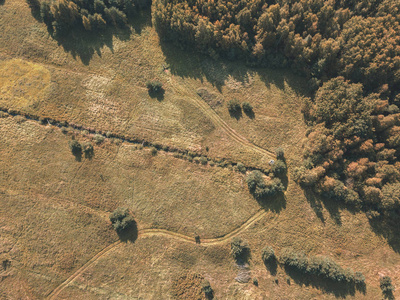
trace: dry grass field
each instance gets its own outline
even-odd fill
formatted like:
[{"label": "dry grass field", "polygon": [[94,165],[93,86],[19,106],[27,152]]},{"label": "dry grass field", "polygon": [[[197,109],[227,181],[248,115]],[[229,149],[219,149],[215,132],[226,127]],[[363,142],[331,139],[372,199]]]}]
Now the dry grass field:
[{"label": "dry grass field", "polygon": [[[49,36],[45,25],[34,19],[25,0],[4,0],[0,5],[0,249],[0,299],[206,299],[200,285],[204,278],[210,282],[216,299],[382,299],[379,276],[390,275],[397,290],[393,296],[400,297],[400,250],[397,246],[398,235],[389,236],[371,225],[364,213],[351,211],[311,197],[289,178],[293,168],[301,162],[301,144],[307,130],[300,113],[306,86],[304,80],[286,70],[253,70],[241,63],[216,60],[183,51],[160,42],[147,13],[138,18],[130,32],[119,32],[70,44],[59,44]],[[261,251],[266,244],[272,246],[278,255],[283,248],[290,247],[308,254],[329,256],[341,265],[363,273],[366,278],[366,291],[360,291],[341,285],[332,285],[287,274],[279,264],[275,273],[267,269],[261,260]],[[264,169],[278,146],[284,149],[289,169],[287,190],[282,198],[273,200],[262,207],[250,194],[243,174],[228,166],[223,167],[209,163],[221,159]],[[230,252],[230,240],[237,236],[247,240],[251,250],[249,265],[250,277],[258,279],[258,285],[237,282],[238,269]],[[138,235],[122,241],[112,228],[108,215],[118,207],[127,207],[133,212],[138,228]],[[175,152],[160,150],[154,153],[146,143],[195,152],[211,160],[205,164],[176,157]],[[251,103],[254,108],[254,116],[241,115],[231,118],[226,103],[234,98]],[[94,157],[75,157],[67,145],[73,139],[94,145]],[[152,79],[161,80],[165,89],[163,100],[149,97],[145,82]],[[144,146],[118,138],[109,138],[97,143],[95,132],[111,134],[144,142]],[[43,119],[48,118],[60,123],[32,120],[32,116]],[[198,234],[200,243],[194,241]]]}]

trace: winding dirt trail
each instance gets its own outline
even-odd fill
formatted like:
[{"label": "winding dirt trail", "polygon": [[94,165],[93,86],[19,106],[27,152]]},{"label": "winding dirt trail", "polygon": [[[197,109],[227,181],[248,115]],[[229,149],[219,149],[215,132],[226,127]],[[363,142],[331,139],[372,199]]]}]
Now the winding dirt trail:
[{"label": "winding dirt trail", "polygon": [[[117,241],[105,248],[98,253],[56,288],[48,295],[47,299],[56,299],[59,294],[70,284],[77,278],[84,273],[87,269],[96,264],[98,260],[111,252],[124,243],[121,241]],[[260,210],[243,223],[243,224],[232,231],[220,237],[205,239],[201,239],[200,246],[208,246],[223,243],[236,236],[247,229],[256,222],[263,218],[268,212],[261,208]],[[141,229],[138,234],[138,239],[141,238],[155,236],[164,236],[176,239],[183,242],[187,242],[192,244],[196,244],[195,238],[193,237],[170,231],[163,229]]]},{"label": "winding dirt trail", "polygon": [[122,243],[121,241],[118,241],[111,244],[99,252],[94,256],[86,263],[67,279],[56,288],[48,295],[47,299],[56,299],[56,298],[64,288],[65,288],[84,272],[90,267],[95,264],[98,259],[108,253]]},{"label": "winding dirt trail", "polygon": [[[203,113],[211,119],[213,123],[223,129],[227,134],[230,137],[235,141],[245,147],[262,154],[270,158],[274,158],[276,157],[275,153],[266,149],[260,147],[254,144],[238,133],[229,126],[209,105],[199,98],[198,94],[193,94],[193,96],[188,98],[186,97],[184,98],[191,101],[202,110]],[[181,86],[186,84],[181,83],[176,85],[175,79],[171,78],[169,82],[175,90],[183,95],[187,95],[190,90],[189,88],[185,89]]]},{"label": "winding dirt trail", "polygon": [[[223,243],[238,235],[247,229],[256,222],[264,217],[268,213],[264,209],[260,209],[260,210],[243,223],[243,224],[232,231],[222,236],[215,238],[206,238],[200,240],[200,245],[207,246]],[[173,238],[182,241],[194,244],[196,244],[195,238],[192,236],[188,236],[178,233],[162,229],[144,229],[139,232],[138,237],[161,236],[165,236]]]},{"label": "winding dirt trail", "polygon": [[[235,141],[245,147],[268,157],[272,158],[276,157],[275,153],[260,147],[252,143],[232,129],[209,105],[196,96],[188,98],[194,103],[214,122],[214,124],[221,128]],[[111,252],[124,243],[120,241],[118,241],[108,246],[98,253],[56,288],[48,295],[47,299],[56,299],[59,294],[70,284],[90,267],[96,264],[98,260]],[[256,222],[266,216],[268,212],[263,209],[260,209],[240,226],[236,228],[232,231],[222,236],[215,238],[209,238],[201,239],[200,244],[202,246],[209,246],[223,243],[238,235],[247,229]],[[196,244],[195,238],[191,236],[187,236],[179,233],[163,229],[154,229],[150,228],[140,230],[138,234],[138,239],[141,238],[155,236],[163,236],[168,237],[192,244]],[[174,85],[174,88],[184,94],[186,93],[181,86]],[[171,84],[174,84],[171,79]]]},{"label": "winding dirt trail", "polygon": [[[273,152],[258,146],[249,141],[233,129],[206,103],[200,99],[198,95],[190,92],[193,95],[185,98],[191,101],[217,126],[224,130],[224,131],[231,139],[244,147],[273,159],[277,156]],[[47,299],[56,299],[59,294],[76,279],[88,269],[96,264],[98,260],[116,249],[124,243],[121,241],[116,241],[100,251],[69,277],[52,291],[47,297]],[[240,226],[236,228],[232,231],[222,236],[214,238],[209,238],[201,239],[200,244],[202,246],[210,246],[226,242],[232,238],[237,236],[269,213],[263,209],[260,209]],[[140,230],[138,234],[138,238],[142,238],[154,236],[163,236],[175,239],[186,243],[196,244],[196,240],[193,236],[189,236],[163,229],[154,229],[150,228]],[[184,87],[180,84],[176,84],[174,79],[171,78],[170,83],[178,94],[187,95],[191,89],[184,83]]]}]

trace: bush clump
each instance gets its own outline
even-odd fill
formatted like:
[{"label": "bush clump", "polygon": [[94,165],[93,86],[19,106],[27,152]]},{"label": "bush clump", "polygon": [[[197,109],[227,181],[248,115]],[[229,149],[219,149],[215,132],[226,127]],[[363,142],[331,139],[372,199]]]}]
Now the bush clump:
[{"label": "bush clump", "polygon": [[248,185],[249,191],[257,198],[262,198],[275,196],[276,194],[280,193],[284,190],[284,186],[279,178],[274,178],[270,180],[266,183],[261,172],[257,170],[253,171],[247,176],[246,181]]},{"label": "bush clump", "polygon": [[235,99],[230,99],[227,104],[228,110],[231,115],[235,115],[240,114],[241,110],[241,106],[239,100]]},{"label": "bush clump", "polygon": [[386,294],[391,294],[394,290],[394,288],[392,284],[391,278],[389,276],[385,276],[381,278],[380,279],[380,287],[383,293]]},{"label": "bush clump", "polygon": [[209,297],[213,294],[213,290],[211,286],[209,281],[205,279],[204,279],[201,284],[202,290],[204,292],[207,297]]},{"label": "bush clump", "polygon": [[155,94],[159,93],[163,90],[163,86],[161,82],[155,80],[151,80],[146,82],[146,86],[149,92],[149,93],[153,93]]},{"label": "bush clump", "polygon": [[95,134],[94,136],[94,140],[96,144],[101,144],[105,139],[105,137],[103,135],[99,134]]},{"label": "bush clump", "polygon": [[253,278],[253,285],[258,286],[259,284],[258,279],[257,278]]},{"label": "bush clump", "polygon": [[244,112],[248,115],[253,113],[253,106],[248,102],[243,102],[242,107]]},{"label": "bush clump", "polygon": [[279,159],[275,161],[271,168],[271,170],[275,176],[279,176],[285,174],[287,170],[287,167],[285,162]]},{"label": "bush clump", "polygon": [[76,140],[72,140],[69,142],[69,146],[71,151],[74,155],[80,155],[82,152],[82,147],[80,143]]},{"label": "bush clump", "polygon": [[203,165],[206,165],[208,161],[206,157],[202,156],[199,158],[199,162]]},{"label": "bush clump", "polygon": [[89,158],[93,156],[94,152],[94,150],[93,145],[89,142],[87,142],[82,145],[83,151],[85,153],[85,157]]},{"label": "bush clump", "polygon": [[263,248],[262,253],[262,259],[264,263],[268,263],[274,261],[276,259],[274,251],[272,247],[268,246],[267,246]]},{"label": "bush clump", "polygon": [[319,256],[307,257],[304,252],[296,252],[291,249],[284,249],[281,254],[280,261],[285,267],[293,269],[306,275],[316,276],[321,278],[330,280],[338,282],[342,282],[352,284],[360,284],[364,283],[365,278],[361,273],[357,272],[357,283],[354,273],[351,269],[344,269],[330,258],[326,257]]},{"label": "bush clump", "polygon": [[284,160],[284,152],[283,148],[280,147],[276,149],[276,156],[278,160]]},{"label": "bush clump", "polygon": [[233,256],[236,260],[241,259],[245,259],[249,254],[250,253],[250,249],[249,245],[247,241],[237,237],[234,237],[231,242],[231,252]]},{"label": "bush clump", "polygon": [[153,156],[157,155],[158,151],[155,147],[152,147],[150,151],[151,155]]},{"label": "bush clump", "polygon": [[243,163],[239,162],[236,166],[238,171],[242,173],[245,173],[246,172],[246,168]]},{"label": "bush clump", "polygon": [[117,208],[115,211],[110,214],[109,218],[111,222],[114,229],[119,233],[120,233],[132,227],[135,223],[133,216],[132,216],[127,208]]}]

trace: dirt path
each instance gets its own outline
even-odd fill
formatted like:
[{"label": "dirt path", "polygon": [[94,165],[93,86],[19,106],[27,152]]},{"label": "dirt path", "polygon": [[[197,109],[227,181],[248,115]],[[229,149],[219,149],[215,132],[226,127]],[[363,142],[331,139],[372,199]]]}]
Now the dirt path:
[{"label": "dirt path", "polygon": [[[118,241],[111,244],[98,253],[62,283],[56,288],[48,295],[47,299],[56,299],[57,297],[64,289],[89,268],[94,265],[95,265],[98,260],[114,250],[124,242]],[[268,212],[262,209],[261,209],[240,226],[228,233],[220,237],[207,239],[201,239],[200,246],[208,246],[223,243],[234,237],[238,235],[247,229],[256,222],[264,217]],[[185,235],[163,229],[143,229],[139,231],[138,238],[148,237],[153,236],[164,236],[173,238],[179,240],[183,242],[187,242],[192,244],[196,244],[195,237]]]},{"label": "dirt path", "polygon": [[118,241],[108,246],[98,253],[80,268],[66,280],[56,288],[48,295],[47,299],[56,299],[56,298],[64,288],[65,288],[91,266],[96,263],[97,260],[101,257],[108,253],[122,243],[121,241]]},{"label": "dirt path", "polygon": [[[218,126],[224,130],[230,138],[231,138],[235,141],[243,146],[252,150],[260,153],[270,158],[274,158],[276,157],[275,153],[266,149],[260,147],[254,144],[249,141],[244,137],[231,128],[209,105],[200,99],[197,94],[189,98],[185,97],[187,99],[191,101],[202,110],[202,112],[210,118],[214,124]],[[185,91],[182,87],[182,84],[176,84],[175,79],[171,78],[170,83],[176,91],[184,95],[188,95],[187,88]]]},{"label": "dirt path", "polygon": [[[225,242],[238,235],[247,229],[256,222],[266,215],[268,213],[264,209],[260,209],[259,211],[252,216],[245,222],[243,224],[232,231],[220,237],[215,238],[203,239],[200,240],[200,245],[206,246],[219,244]],[[191,243],[196,245],[195,236],[188,236],[178,233],[162,229],[144,229],[139,232],[138,237],[161,236],[165,236],[173,238],[182,241]]]}]

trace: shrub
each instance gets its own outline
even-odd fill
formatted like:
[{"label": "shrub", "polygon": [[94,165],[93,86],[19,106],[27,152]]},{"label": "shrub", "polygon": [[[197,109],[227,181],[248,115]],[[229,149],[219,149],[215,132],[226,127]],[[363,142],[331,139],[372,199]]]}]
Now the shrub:
[{"label": "shrub", "polygon": [[189,150],[188,155],[193,158],[194,157],[196,156],[196,153],[191,151],[190,152]]},{"label": "shrub", "polygon": [[114,229],[119,233],[120,233],[130,228],[134,225],[135,222],[133,216],[128,212],[130,211],[126,208],[118,208],[112,213],[111,213],[109,217]]},{"label": "shrub", "polygon": [[105,139],[105,137],[103,135],[99,134],[95,134],[94,136],[94,140],[96,144],[98,144],[102,143]]},{"label": "shrub", "polygon": [[89,142],[87,142],[83,144],[83,150],[85,154],[85,156],[90,158],[91,157],[93,156],[94,150],[92,144]]},{"label": "shrub", "polygon": [[239,100],[235,99],[231,99],[227,104],[228,110],[231,115],[235,115],[240,113],[241,111],[241,106]]},{"label": "shrub", "polygon": [[206,280],[203,280],[201,284],[202,290],[204,292],[206,296],[209,296],[213,294],[213,290],[211,286],[209,281],[205,279]]},{"label": "shrub", "polygon": [[243,110],[246,114],[251,114],[253,113],[253,109],[252,105],[248,102],[243,102],[242,106]]},{"label": "shrub", "polygon": [[202,156],[199,158],[199,162],[203,165],[206,165],[208,161],[206,157]]},{"label": "shrub", "polygon": [[276,149],[276,155],[277,159],[282,160],[284,159],[284,152],[283,148],[280,147]]},{"label": "shrub", "polygon": [[233,256],[236,260],[241,259],[245,259],[250,252],[250,250],[249,245],[247,241],[237,237],[234,237],[231,242],[231,252]]},{"label": "shrub", "polygon": [[71,152],[75,155],[80,155],[82,152],[82,147],[80,143],[76,140],[72,140],[69,142],[69,146],[71,150]]},{"label": "shrub", "polygon": [[151,155],[153,156],[157,155],[158,151],[155,147],[152,147],[150,153],[151,151]]},{"label": "shrub", "polygon": [[268,263],[274,260],[275,260],[275,254],[273,248],[269,246],[266,246],[262,251],[262,259],[264,263]]},{"label": "shrub", "polygon": [[256,287],[257,285],[258,287],[259,283],[257,278],[253,278],[253,283]]},{"label": "shrub", "polygon": [[310,275],[338,282],[346,282],[352,284],[356,283],[359,284],[363,283],[365,279],[363,275],[358,272],[354,276],[354,272],[350,269],[344,269],[330,258],[326,257],[319,256],[307,258],[307,256],[302,252],[295,252],[291,249],[284,249],[281,254],[280,261],[285,267],[294,269],[306,275]]},{"label": "shrub", "polygon": [[158,81],[154,80],[150,81],[148,81],[146,82],[146,86],[150,94],[151,93],[159,93],[163,90],[162,83]]},{"label": "shrub", "polygon": [[363,284],[365,283],[365,279],[364,275],[360,272],[355,272],[355,274],[354,279],[356,284],[361,285],[359,284]]},{"label": "shrub", "polygon": [[287,167],[285,162],[281,160],[276,160],[272,166],[271,171],[272,169],[273,174],[277,176],[285,174],[287,170]]},{"label": "shrub", "polygon": [[265,183],[261,172],[257,170],[256,170],[254,171],[253,171],[247,176],[246,181],[248,185],[249,190],[253,193],[256,189],[257,187],[265,185]]},{"label": "shrub", "polygon": [[392,284],[391,278],[389,276],[385,276],[381,278],[380,279],[380,287],[383,293],[385,294],[392,293],[394,290],[394,288]]},{"label": "shrub", "polygon": [[247,185],[248,183],[249,190],[256,198],[260,198],[271,197],[276,195],[284,190],[284,186],[279,178],[275,178],[266,183],[263,178],[261,171],[255,170],[248,175],[246,179]]},{"label": "shrub", "polygon": [[242,173],[245,173],[246,172],[246,168],[243,163],[238,162],[236,166],[238,171]]}]

